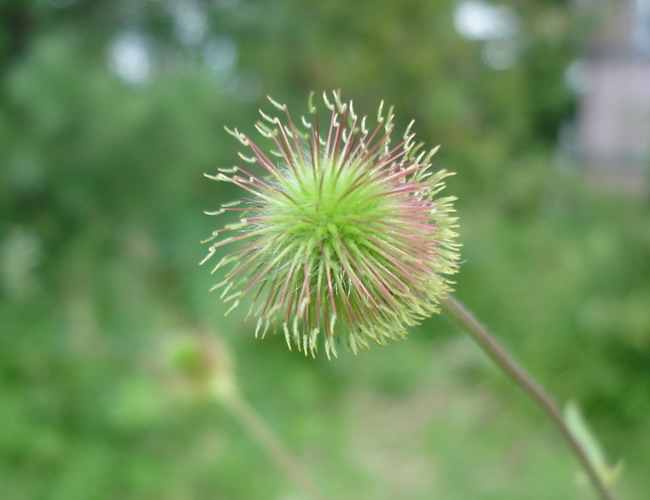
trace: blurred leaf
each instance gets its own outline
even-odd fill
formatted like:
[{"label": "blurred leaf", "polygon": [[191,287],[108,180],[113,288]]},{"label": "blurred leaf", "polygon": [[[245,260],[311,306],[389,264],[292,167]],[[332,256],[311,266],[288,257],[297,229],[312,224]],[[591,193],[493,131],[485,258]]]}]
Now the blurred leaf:
[{"label": "blurred leaf", "polygon": [[615,466],[609,466],[597,438],[591,430],[577,404],[575,401],[569,401],[565,406],[564,411],[566,423],[574,436],[584,449],[587,456],[595,466],[603,481],[606,485],[611,486],[615,484],[619,478],[623,469],[623,465],[621,461],[617,462]]}]

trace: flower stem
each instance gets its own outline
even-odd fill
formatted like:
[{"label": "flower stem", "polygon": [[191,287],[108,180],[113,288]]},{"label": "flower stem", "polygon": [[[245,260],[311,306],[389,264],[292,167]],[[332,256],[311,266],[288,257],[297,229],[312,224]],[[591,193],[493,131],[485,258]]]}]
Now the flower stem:
[{"label": "flower stem", "polygon": [[248,402],[236,393],[229,397],[221,398],[222,402],[232,414],[268,454],[271,458],[305,493],[310,500],[325,500],[326,496],[321,492],[308,470],[304,466],[289,450],[257,412],[252,408]]},{"label": "flower stem", "polygon": [[557,405],[538,383],[532,379],[516,361],[497,342],[483,325],[457,300],[451,296],[441,302],[441,308],[445,314],[468,333],[507,376],[523,390],[539,405],[552,421],[578,459],[598,493],[603,500],[614,500],[613,494],[604,483],[600,475],[584,449],[567,425]]}]

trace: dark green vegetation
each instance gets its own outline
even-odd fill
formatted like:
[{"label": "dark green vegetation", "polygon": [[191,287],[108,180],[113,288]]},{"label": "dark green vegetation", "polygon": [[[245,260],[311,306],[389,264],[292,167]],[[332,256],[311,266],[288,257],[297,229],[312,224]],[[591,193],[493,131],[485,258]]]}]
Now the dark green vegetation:
[{"label": "dark green vegetation", "polygon": [[[574,463],[556,433],[533,406],[498,374],[464,336],[442,318],[433,318],[412,331],[408,340],[329,362],[288,352],[281,336],[253,340],[254,321],[242,322],[245,307],[224,319],[224,306],[206,290],[217,280],[197,265],[207,250],[198,243],[214,229],[215,220],[200,213],[236,196],[227,185],[208,182],[201,174],[236,162],[236,142],[221,129],[225,123],[252,134],[256,111],[267,92],[300,112],[309,90],[340,88],[361,113],[372,113],[382,98],[395,105],[400,119],[415,118],[418,137],[443,145],[433,164],[459,173],[448,181],[450,194],[458,195],[464,263],[457,278],[457,293],[561,402],[576,398],[613,462],[621,458],[625,469],[618,487],[625,498],[642,498],[650,457],[650,239],[648,202],[588,188],[579,170],[569,174],[554,161],[559,127],[574,114],[575,99],[563,83],[563,72],[580,45],[582,23],[560,2],[538,2],[516,10],[520,20],[519,62],[500,72],[481,62],[481,42],[464,41],[454,30],[451,2],[408,1],[327,1],[308,7],[298,0],[194,2],[208,14],[206,32],[196,41],[175,24],[168,2],[51,1],[1,3],[0,21],[0,499],[264,499],[299,493],[231,415],[214,401],[187,398],[176,383],[169,345],[192,334],[218,335],[231,350],[243,393],[309,468],[331,497],[341,499],[521,499],[590,498],[590,489],[576,480]],[[141,36],[152,56],[150,78],[132,85],[120,80],[107,66],[109,47],[124,32]],[[217,53],[208,69],[204,54]]]}]

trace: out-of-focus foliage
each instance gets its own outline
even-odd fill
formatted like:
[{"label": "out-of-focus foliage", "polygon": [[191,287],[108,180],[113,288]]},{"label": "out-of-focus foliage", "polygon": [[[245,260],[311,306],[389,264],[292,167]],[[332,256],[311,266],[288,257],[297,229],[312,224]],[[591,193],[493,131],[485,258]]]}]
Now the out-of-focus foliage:
[{"label": "out-of-focus foliage", "polygon": [[252,324],[236,313],[226,318],[217,296],[206,293],[214,279],[196,265],[206,250],[197,243],[214,229],[213,220],[200,214],[232,196],[226,187],[203,179],[202,174],[237,161],[235,143],[221,128],[225,124],[250,132],[267,92],[301,110],[309,90],[341,88],[361,112],[371,112],[382,98],[397,107],[400,117],[414,117],[418,136],[442,145],[437,165],[458,172],[448,188],[459,200],[464,262],[457,284],[458,293],[560,400],[576,399],[611,459],[626,463],[619,488],[632,498],[645,492],[642,473],[650,464],[650,283],[650,237],[647,202],[587,189],[581,174],[558,169],[554,159],[559,128],[574,115],[575,98],[563,81],[564,70],[580,48],[583,20],[563,2],[510,3],[518,21],[513,65],[500,71],[484,63],[487,42],[464,40],[454,28],[454,1],[401,0],[302,2],[295,0],[143,1],[17,0],[0,5],[0,497],[14,499],[210,498],[233,499],[278,498],[296,490],[230,414],[214,402],[179,397],[168,360],[169,343],[201,331],[220,336],[233,352],[241,389],[334,498],[573,498],[587,487],[574,479],[574,465],[559,439],[532,406],[499,376],[466,339],[438,317],[413,330],[410,340],[328,363],[288,353],[281,337],[252,340]]}]

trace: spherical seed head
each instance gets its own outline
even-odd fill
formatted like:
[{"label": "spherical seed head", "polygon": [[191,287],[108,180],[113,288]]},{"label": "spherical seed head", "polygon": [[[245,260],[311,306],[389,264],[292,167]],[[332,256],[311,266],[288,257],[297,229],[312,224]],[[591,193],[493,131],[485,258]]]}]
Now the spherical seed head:
[{"label": "spherical seed head", "polygon": [[247,193],[243,200],[222,205],[215,215],[234,210],[241,214],[239,221],[213,233],[206,261],[223,245],[234,244],[238,248],[224,256],[212,271],[230,266],[228,274],[212,289],[223,288],[222,299],[236,307],[244,295],[253,295],[250,313],[257,317],[256,337],[281,326],[288,344],[314,356],[322,337],[327,356],[336,355],[338,343],[353,351],[406,336],[407,327],[438,311],[437,303],[451,290],[447,276],[456,272],[458,258],[452,197],[438,197],[448,171],[431,171],[431,159],[436,150],[423,150],[423,143],[416,143],[409,128],[395,141],[392,109],[384,113],[382,101],[373,127],[367,118],[355,115],[352,102],[343,102],[338,91],[323,95],[324,106],[319,110],[309,98],[309,114],[296,123],[285,106],[269,99],[279,111],[277,118],[260,111],[263,120],[255,126],[270,147],[256,145],[247,135],[226,129],[250,151],[239,156],[256,167],[222,169],[211,179],[233,183]]}]

